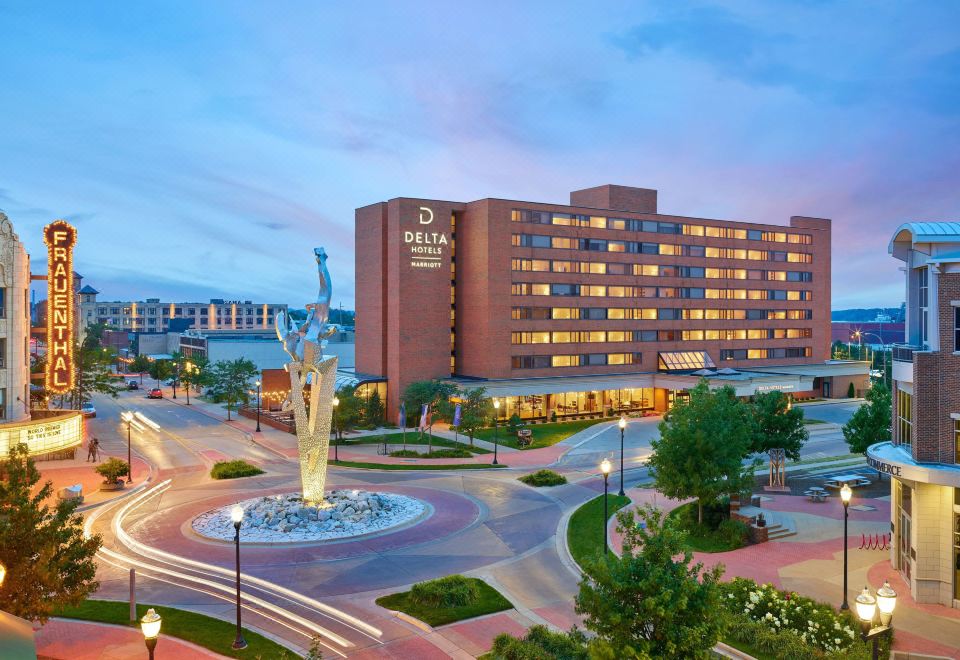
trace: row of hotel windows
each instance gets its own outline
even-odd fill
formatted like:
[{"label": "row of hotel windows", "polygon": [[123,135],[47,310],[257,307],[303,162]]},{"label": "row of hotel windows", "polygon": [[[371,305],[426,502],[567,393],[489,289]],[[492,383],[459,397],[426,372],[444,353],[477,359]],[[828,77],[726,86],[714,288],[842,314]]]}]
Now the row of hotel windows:
[{"label": "row of hotel windows", "polygon": [[597,274],[628,275],[655,277],[675,277],[721,279],[728,279],[807,282],[812,281],[812,272],[801,271],[752,270],[736,268],[709,268],[697,266],[674,266],[670,265],[614,263],[514,258],[511,262],[513,271]]},{"label": "row of hotel windows", "polygon": [[618,286],[598,285],[585,285],[565,283],[513,283],[511,289],[512,295],[523,296],[557,296],[655,298],[722,299],[757,300],[777,300],[808,301],[812,300],[812,291],[802,290],[731,289],[725,288],[671,287]]},{"label": "row of hotel windows", "polygon": [[[512,369],[541,369],[557,367],[572,367],[642,364],[642,353],[599,353],[564,355],[511,356]],[[792,347],[790,348],[741,349],[726,349],[720,351],[720,361],[760,359],[793,358],[812,357],[811,347]]]},{"label": "row of hotel windows", "polygon": [[[130,307],[98,307],[97,315],[126,315],[137,314],[141,316],[148,315],[154,316],[160,313],[156,307],[144,308],[135,311]],[[237,308],[236,315],[240,316],[245,315],[249,316],[262,315],[263,307],[254,307],[252,308]],[[207,316],[209,312],[209,306],[191,307],[186,308],[187,315],[194,315]],[[216,309],[217,316],[230,316],[234,313],[231,307]],[[174,316],[184,316],[184,307],[175,307]],[[162,306],[162,316],[170,316],[170,306]],[[275,312],[274,308],[270,307],[266,310],[270,316]]]},{"label": "row of hotel windows", "polygon": [[760,250],[666,243],[659,243],[581,238],[558,236],[521,234],[512,234],[512,245],[516,247],[548,248],[603,252],[730,259],[800,263],[813,263],[813,254],[795,252]]},{"label": "row of hotel windows", "polygon": [[698,224],[664,222],[649,220],[625,219],[530,210],[513,210],[511,218],[514,222],[601,229],[609,229],[653,233],[738,239],[800,244],[812,244],[812,236],[808,234],[800,234]]},{"label": "row of hotel windows", "polygon": [[512,307],[511,318],[515,320],[696,320],[807,320],[813,319],[813,310],[808,309],[712,309],[655,308],[557,307]]},{"label": "row of hotel windows", "polygon": [[554,344],[571,343],[679,341],[781,339],[812,338],[812,328],[789,328],[787,329],[759,329],[655,330],[574,331],[539,331],[511,332],[511,344]]}]

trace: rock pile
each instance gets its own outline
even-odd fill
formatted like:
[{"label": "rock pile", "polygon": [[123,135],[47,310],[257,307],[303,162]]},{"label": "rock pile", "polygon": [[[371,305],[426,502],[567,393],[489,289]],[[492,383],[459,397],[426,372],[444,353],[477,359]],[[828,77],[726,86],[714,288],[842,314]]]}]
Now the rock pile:
[{"label": "rock pile", "polygon": [[[298,493],[250,499],[240,503],[245,512],[240,532],[241,540],[253,542],[299,542],[315,540],[340,539],[381,531],[417,519],[425,513],[427,507],[418,500],[408,496],[386,493],[377,493],[358,490],[335,490],[326,495],[326,501],[318,504],[304,502]],[[193,520],[192,527],[201,536],[232,541],[235,532],[230,514],[233,505],[205,512]]]}]

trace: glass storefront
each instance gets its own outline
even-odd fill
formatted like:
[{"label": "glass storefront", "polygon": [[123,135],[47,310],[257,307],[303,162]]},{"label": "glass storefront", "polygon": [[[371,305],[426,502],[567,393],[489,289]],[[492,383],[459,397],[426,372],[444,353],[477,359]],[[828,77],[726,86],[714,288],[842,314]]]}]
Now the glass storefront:
[{"label": "glass storefront", "polygon": [[555,413],[558,418],[590,414],[608,414],[611,409],[615,413],[649,410],[654,408],[654,388],[627,388],[626,389],[559,393],[539,395],[527,395],[500,397],[499,419],[505,420],[516,414],[522,419],[548,419]]}]

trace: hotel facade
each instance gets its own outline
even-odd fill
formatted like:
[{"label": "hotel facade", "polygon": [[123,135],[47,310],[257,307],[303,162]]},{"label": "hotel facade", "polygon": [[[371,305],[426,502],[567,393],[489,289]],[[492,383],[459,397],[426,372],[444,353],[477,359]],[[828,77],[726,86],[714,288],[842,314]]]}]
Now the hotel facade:
[{"label": "hotel facade", "polygon": [[899,227],[889,245],[891,255],[904,263],[906,302],[906,345],[894,345],[892,355],[893,414],[892,441],[872,445],[867,451],[869,465],[891,476],[891,563],[901,572],[916,602],[935,603],[960,608],[960,223],[912,222]]},{"label": "hotel facade", "polygon": [[656,190],[607,185],[571,193],[569,205],[490,199],[467,202],[398,198],[356,210],[356,351],[359,382],[386,382],[388,414],[395,414],[405,385],[421,379],[446,379],[462,387],[482,387],[501,400],[500,414],[534,420],[625,411],[662,411],[704,376],[715,386],[731,383],[742,397],[774,389],[802,396],[845,397],[850,383],[860,392],[868,383],[865,363],[830,360],[830,295],[831,223],[825,219],[795,216],[785,226],[682,217],[658,213]]}]

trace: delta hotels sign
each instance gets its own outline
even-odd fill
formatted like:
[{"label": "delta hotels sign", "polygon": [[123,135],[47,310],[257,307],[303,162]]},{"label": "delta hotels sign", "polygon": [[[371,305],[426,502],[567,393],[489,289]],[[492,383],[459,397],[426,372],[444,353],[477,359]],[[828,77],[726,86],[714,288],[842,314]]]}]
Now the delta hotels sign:
[{"label": "delta hotels sign", "polygon": [[47,362],[45,387],[48,394],[65,394],[74,387],[75,376],[73,346],[73,329],[75,301],[73,265],[73,249],[76,243],[76,229],[63,220],[56,220],[44,228],[44,240],[48,250],[47,349]]},{"label": "delta hotels sign", "polygon": [[[443,247],[448,245],[448,238],[443,232],[417,231],[408,231],[403,231],[403,240],[410,248],[411,266],[415,268],[440,269],[442,261]],[[434,211],[428,207],[420,207],[418,217],[419,225],[430,225],[434,219]]]}]

